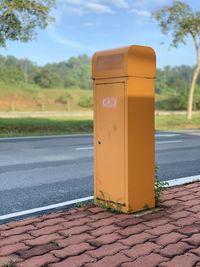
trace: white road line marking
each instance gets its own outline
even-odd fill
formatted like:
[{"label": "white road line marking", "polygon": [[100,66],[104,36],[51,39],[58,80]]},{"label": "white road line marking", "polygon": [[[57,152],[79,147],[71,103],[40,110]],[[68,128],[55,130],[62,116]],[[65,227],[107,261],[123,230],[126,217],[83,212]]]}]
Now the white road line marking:
[{"label": "white road line marking", "polygon": [[[171,141],[158,141],[154,143],[158,144],[162,144],[175,143],[180,143],[184,141],[180,140],[173,140]],[[91,146],[92,147],[84,147],[74,148],[78,151],[85,150],[91,150],[95,148]]]},{"label": "white road line marking", "polygon": [[[68,201],[51,205],[37,208],[32,209],[23,211],[0,216],[0,221],[13,218],[19,217],[25,215],[33,214],[42,211],[44,211],[53,209],[70,205],[86,201],[94,199],[93,195],[88,197],[82,198]],[[169,186],[184,185],[184,184],[196,181],[200,181],[200,175],[195,175],[197,176],[192,176],[175,179],[166,181],[169,185]]]},{"label": "white road line marking", "polygon": [[180,134],[155,134],[156,137],[173,137],[180,136]]},{"label": "white road line marking", "polygon": [[92,196],[87,197],[83,198],[68,201],[60,203],[47,206],[36,208],[32,209],[9,214],[0,216],[0,221],[12,218],[19,217],[25,215],[27,215],[32,214],[37,212],[49,210],[66,206],[78,203],[83,202],[90,200],[91,200],[95,197]]},{"label": "white road line marking", "polygon": [[182,185],[188,183],[196,181],[200,181],[200,175],[195,175],[197,176],[192,176],[180,178],[166,181],[169,185],[170,186]]},{"label": "white road line marking", "polygon": [[159,144],[163,144],[176,143],[180,143],[184,141],[180,140],[174,140],[172,141],[158,141],[154,143]]},{"label": "white road line marking", "polygon": [[82,150],[90,150],[95,148],[93,147],[83,147],[79,148],[77,148],[75,149],[79,151]]},{"label": "white road line marking", "polygon": [[[23,140],[36,139],[46,139],[50,138],[52,139],[62,137],[60,138],[67,137],[82,137],[91,136],[92,138],[93,134],[92,133],[90,134],[77,134],[61,135],[54,135],[38,136],[28,136],[12,137],[1,137],[0,140],[6,140],[4,141],[11,140],[21,140],[25,139]],[[173,137],[178,136],[181,134],[155,134],[156,137]]]},{"label": "white road line marking", "polygon": [[23,140],[36,139],[53,139],[69,137],[69,138],[72,137],[91,137],[94,135],[92,134],[69,134],[67,135],[54,135],[38,136],[28,136],[12,137],[0,137],[0,140],[4,140],[7,141],[12,140],[10,141],[15,140],[21,140],[25,139]]}]

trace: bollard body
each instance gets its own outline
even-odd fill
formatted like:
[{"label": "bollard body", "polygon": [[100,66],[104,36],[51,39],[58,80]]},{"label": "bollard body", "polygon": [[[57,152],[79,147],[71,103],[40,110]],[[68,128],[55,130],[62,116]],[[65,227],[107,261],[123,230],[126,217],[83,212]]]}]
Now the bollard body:
[{"label": "bollard body", "polygon": [[123,48],[110,50],[95,53],[93,57],[92,72],[94,83],[94,193],[95,201],[118,204],[123,212],[133,212],[142,210],[148,207],[150,208],[155,206],[154,197],[154,88],[156,72],[156,61],[155,54],[152,48],[139,46],[131,46]]}]

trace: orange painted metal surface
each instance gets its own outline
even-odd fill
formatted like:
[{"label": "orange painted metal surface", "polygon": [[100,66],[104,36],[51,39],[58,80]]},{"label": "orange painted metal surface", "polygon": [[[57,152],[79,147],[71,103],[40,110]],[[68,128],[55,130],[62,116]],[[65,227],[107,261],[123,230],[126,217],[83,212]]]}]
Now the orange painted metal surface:
[{"label": "orange painted metal surface", "polygon": [[117,204],[121,206],[122,211],[127,212],[133,212],[142,210],[146,207],[154,207],[154,106],[154,87],[156,72],[156,61],[155,54],[152,48],[137,46],[131,46],[124,48],[116,49],[95,53],[93,57],[94,102],[94,189],[96,201],[104,201]]}]

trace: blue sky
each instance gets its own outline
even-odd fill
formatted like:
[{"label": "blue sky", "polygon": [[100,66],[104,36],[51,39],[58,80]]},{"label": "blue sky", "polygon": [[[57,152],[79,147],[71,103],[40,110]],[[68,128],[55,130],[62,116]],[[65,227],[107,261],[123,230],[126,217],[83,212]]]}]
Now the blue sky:
[{"label": "blue sky", "polygon": [[[56,19],[55,23],[49,26],[44,30],[37,30],[38,35],[36,40],[25,44],[18,42],[8,42],[6,49],[0,48],[0,54],[7,55],[11,54],[19,58],[27,58],[40,65],[48,63],[63,61],[67,60],[69,57],[84,54],[92,55],[96,51],[125,46],[133,44],[151,46],[155,49],[157,56],[157,63],[158,67],[162,67],[166,65],[179,65],[184,64],[195,65],[195,55],[192,41],[188,39],[187,46],[182,45],[177,49],[169,48],[170,40],[170,35],[166,36],[162,35],[158,26],[151,18],[150,12],[164,5],[172,3],[172,0],[57,0],[57,7],[51,12]],[[184,0],[195,10],[200,10],[200,0]]]}]

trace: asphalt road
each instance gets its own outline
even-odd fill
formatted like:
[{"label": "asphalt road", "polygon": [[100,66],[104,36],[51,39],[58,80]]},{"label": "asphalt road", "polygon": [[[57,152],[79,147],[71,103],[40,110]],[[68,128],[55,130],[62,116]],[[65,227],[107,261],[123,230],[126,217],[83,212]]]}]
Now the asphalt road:
[{"label": "asphalt road", "polygon": [[[93,136],[84,136],[58,137],[32,138],[0,139],[0,216],[7,214],[63,202],[69,200],[85,197],[93,195]],[[159,177],[163,180],[168,180],[183,177],[191,176],[200,174],[200,132],[174,133],[161,133],[156,133],[156,158],[159,168]]]}]

